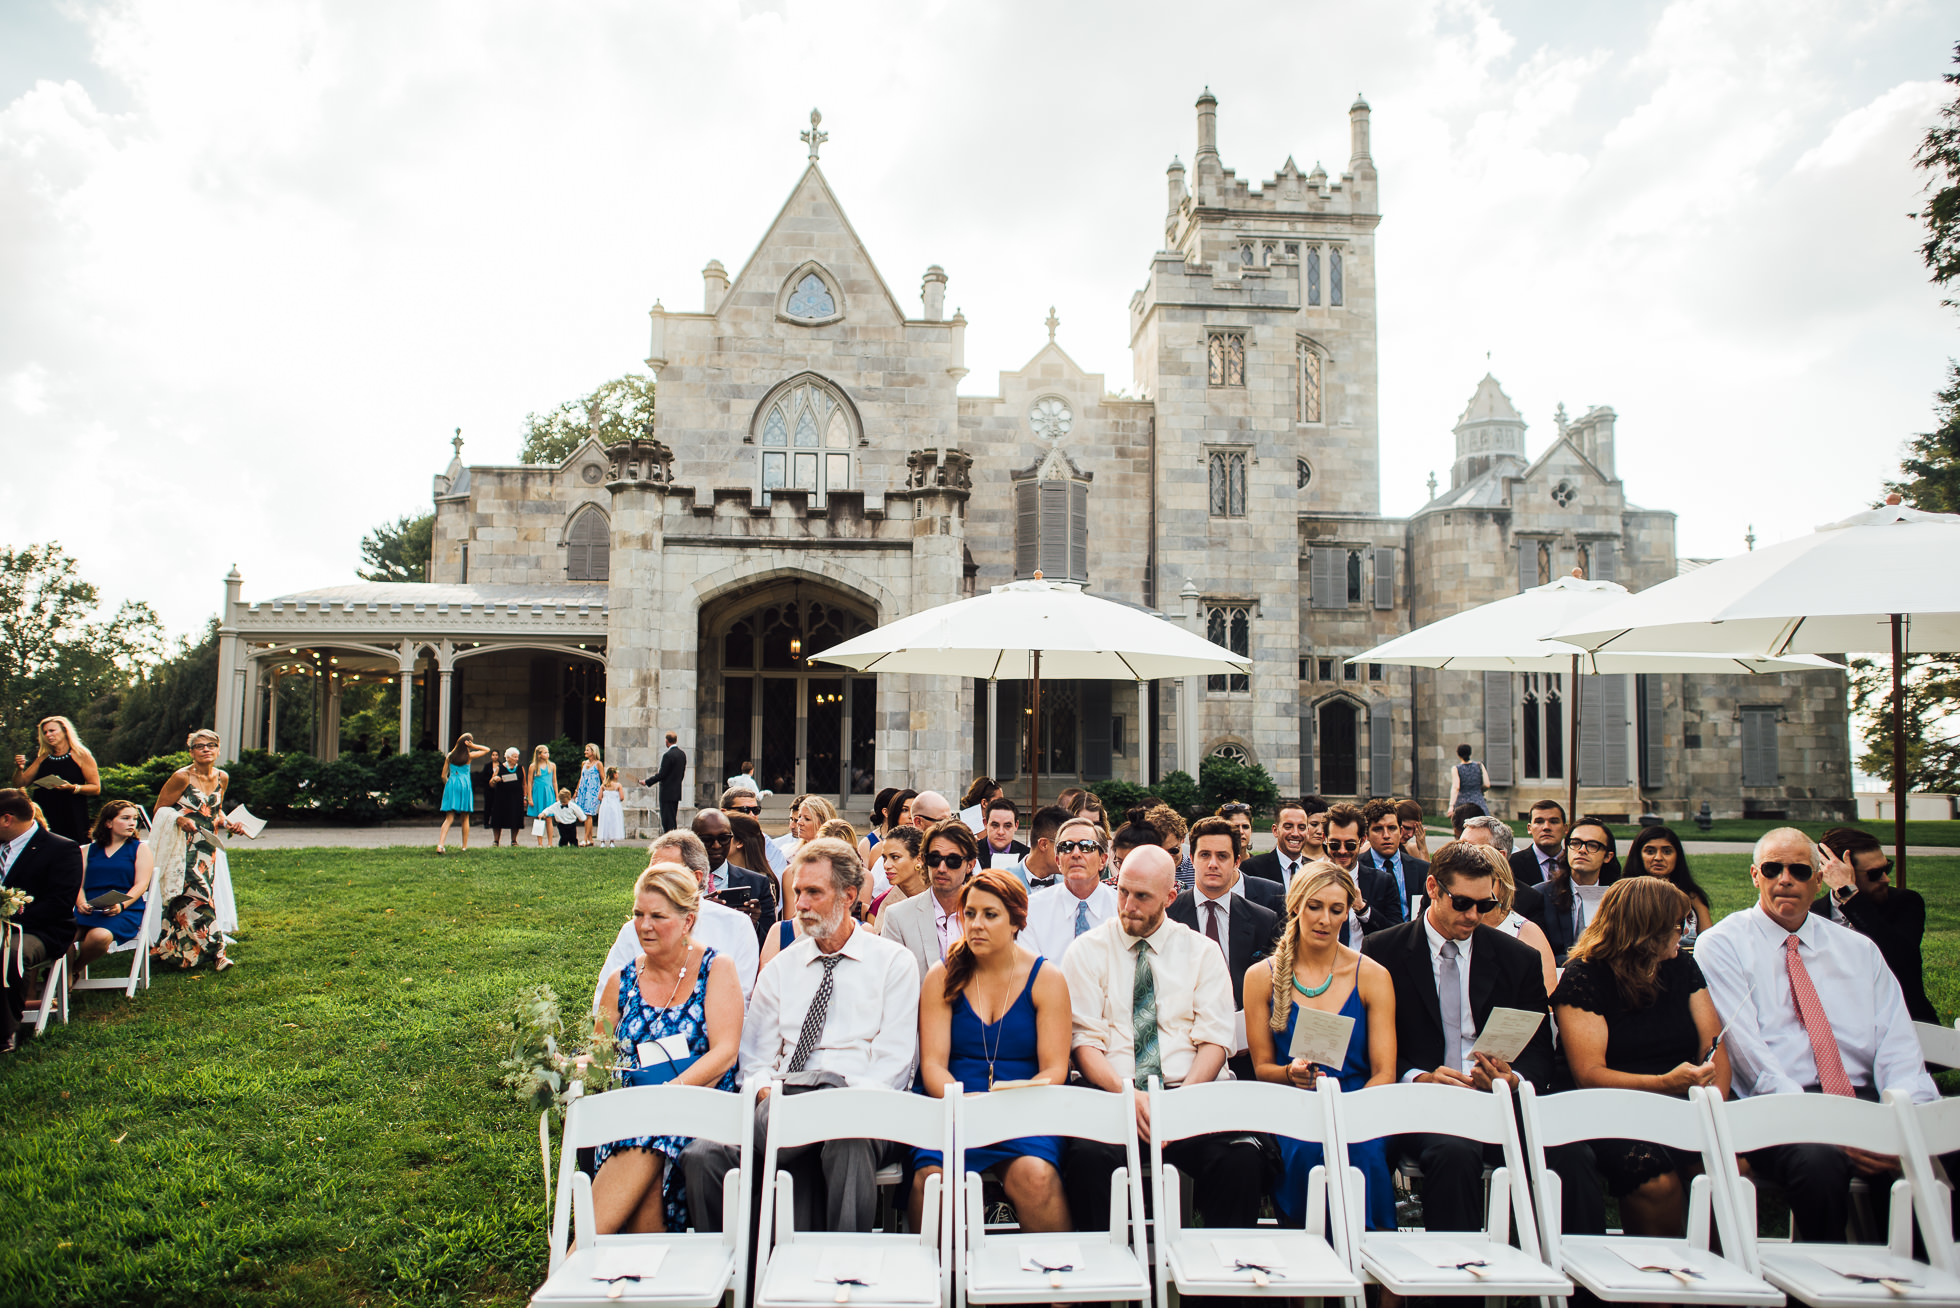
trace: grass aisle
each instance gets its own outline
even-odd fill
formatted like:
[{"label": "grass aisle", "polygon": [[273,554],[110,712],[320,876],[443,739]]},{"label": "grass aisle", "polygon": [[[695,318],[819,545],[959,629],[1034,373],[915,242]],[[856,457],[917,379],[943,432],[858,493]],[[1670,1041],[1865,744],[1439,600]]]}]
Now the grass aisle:
[{"label": "grass aisle", "polygon": [[[133,1002],[101,991],[76,996],[74,1018],[0,1063],[8,1130],[0,1143],[0,1191],[9,1239],[0,1243],[0,1305],[377,1305],[522,1304],[544,1275],[545,1219],[535,1120],[497,1081],[505,1043],[496,1030],[523,987],[549,981],[574,1012],[627,909],[626,900],[642,851],[426,851],[244,851],[235,872],[245,930],[234,972],[163,975]],[[1960,1010],[1960,858],[1915,861],[1915,883],[1931,905],[1926,974],[1930,993],[1948,1021]],[[1745,857],[1728,855],[1693,860],[1722,913],[1749,903]]]}]

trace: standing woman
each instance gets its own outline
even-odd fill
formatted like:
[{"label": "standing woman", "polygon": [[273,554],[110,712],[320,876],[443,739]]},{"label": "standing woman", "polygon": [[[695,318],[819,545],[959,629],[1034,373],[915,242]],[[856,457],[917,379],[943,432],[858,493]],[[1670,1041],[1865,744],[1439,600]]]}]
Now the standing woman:
[{"label": "standing woman", "polygon": [[516,847],[525,817],[524,773],[521,764],[521,755],[517,747],[509,747],[488,769],[486,821],[493,831],[493,844],[501,846],[503,832],[508,830],[512,837],[512,846]]},{"label": "standing woman", "polygon": [[[1396,1062],[1395,992],[1386,968],[1338,941],[1351,910],[1362,909],[1351,874],[1332,862],[1305,864],[1295,875],[1286,897],[1287,914],[1273,955],[1247,969],[1243,983],[1248,1049],[1258,1080],[1313,1091],[1323,1068],[1290,1055],[1299,1006],[1354,1019],[1341,1067],[1328,1067],[1345,1092],[1393,1082]],[[1365,1221],[1370,1230],[1395,1230],[1397,1215],[1384,1138],[1350,1145],[1348,1162],[1362,1172],[1365,1183]],[[1324,1160],[1321,1145],[1279,1137],[1283,1174],[1273,1198],[1283,1226],[1305,1226],[1309,1173]]]},{"label": "standing woman", "polygon": [[526,813],[533,821],[533,831],[539,848],[546,847],[549,822],[543,815],[557,805],[557,773],[546,745],[541,744],[535,747],[527,775],[527,792],[529,797]]},{"label": "standing woman", "polygon": [[[143,925],[145,895],[151,883],[155,865],[151,846],[135,838],[141,811],[129,800],[112,800],[100,808],[90,842],[83,850],[85,876],[76,904],[78,939],[72,966],[83,967],[108,954],[114,946],[134,940]],[[124,904],[95,909],[89,901],[113,892],[126,896]]]},{"label": "standing woman", "polygon": [[100,794],[99,770],[93,755],[82,745],[69,718],[59,715],[42,718],[37,726],[37,753],[31,764],[24,755],[15,755],[13,786],[24,790],[41,779],[55,783],[34,788],[30,796],[41,808],[49,830],[81,845],[89,841],[88,798]]},{"label": "standing woman", "polygon": [[572,801],[586,816],[583,843],[588,846],[594,843],[596,823],[603,783],[603,767],[601,751],[597,744],[589,743],[585,746],[579,778]]},{"label": "standing woman", "polygon": [[[1067,1083],[1072,1022],[1068,983],[1059,966],[1043,967],[1046,960],[1016,941],[1027,922],[1027,893],[1017,877],[1003,870],[982,870],[964,884],[960,900],[962,935],[949,946],[945,960],[934,964],[924,980],[920,1004],[920,1072],[926,1094],[943,1099],[951,1082],[959,1082],[965,1093],[984,1093],[1000,1082],[1045,1078],[1053,1086]],[[995,1169],[1023,1231],[1068,1231],[1072,1226],[1059,1171],[1064,1142],[1059,1136],[1029,1136],[967,1151],[965,1164],[971,1173]],[[942,1172],[944,1157],[935,1150],[914,1151],[913,1228],[920,1226],[925,1177]]]},{"label": "standing woman", "polygon": [[439,855],[446,852],[446,842],[453,822],[459,815],[462,821],[462,848],[467,851],[471,819],[475,806],[472,764],[477,760],[491,754],[488,748],[475,745],[471,733],[464,732],[445,757],[442,768],[445,784],[440,806],[443,816],[437,847]]},{"label": "standing woman", "polygon": [[1486,766],[1472,761],[1472,746],[1464,742],[1458,746],[1456,752],[1460,761],[1452,770],[1451,794],[1446,812],[1454,811],[1460,803],[1475,805],[1485,816],[1489,816],[1489,806],[1486,794],[1490,784]]},{"label": "standing woman", "polygon": [[199,729],[186,739],[193,761],[167,778],[156,799],[154,830],[158,838],[155,862],[164,899],[159,940],[151,951],[153,960],[188,971],[209,960],[219,972],[233,965],[226,955],[218,903],[220,832],[236,833],[242,829],[224,815],[223,803],[229,775],[216,767],[221,740],[214,731]]},{"label": "standing woman", "polygon": [[1691,910],[1683,916],[1680,949],[1683,954],[1692,954],[1696,937],[1712,925],[1712,913],[1708,897],[1690,873],[1686,854],[1678,835],[1665,826],[1645,827],[1631,842],[1625,861],[1629,875],[1651,875],[1668,881],[1690,898]]},{"label": "standing woman", "polygon": [[623,815],[623,787],[619,781],[617,767],[606,768],[605,780],[600,792],[596,839],[601,847],[612,848],[625,838]]}]

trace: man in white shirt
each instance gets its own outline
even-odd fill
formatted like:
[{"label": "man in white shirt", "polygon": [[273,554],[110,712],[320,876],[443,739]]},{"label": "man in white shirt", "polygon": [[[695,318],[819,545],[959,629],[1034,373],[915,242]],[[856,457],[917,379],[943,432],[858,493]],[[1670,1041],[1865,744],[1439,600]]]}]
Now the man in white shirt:
[{"label": "man in white shirt", "polygon": [[[1166,912],[1175,893],[1175,864],[1161,847],[1132,849],[1119,872],[1117,917],[1081,936],[1062,959],[1071,998],[1073,1055],[1084,1078],[1099,1089],[1119,1094],[1125,1080],[1137,1083],[1136,1115],[1139,1139],[1149,1140],[1148,1084],[1154,1076],[1170,1087],[1210,1082],[1222,1071],[1235,1037],[1231,984],[1221,950],[1189,928],[1170,920]],[[1273,1174],[1264,1140],[1251,1133],[1222,1133],[1179,1140],[1164,1149],[1165,1158],[1194,1180],[1197,1209],[1208,1227],[1253,1227]],[[1080,1231],[1106,1230],[1110,1219],[1109,1177],[1126,1156],[1121,1146],[1072,1139],[1064,1160],[1064,1184],[1074,1225]]]},{"label": "man in white shirt", "polygon": [[[821,838],[804,843],[790,864],[790,891],[803,936],[776,956],[760,975],[745,1018],[741,1062],[745,1082],[759,1077],[782,1081],[789,1095],[839,1085],[910,1090],[918,1058],[919,977],[910,955],[899,946],[855,926],[852,914],[866,880],[857,852],[839,839]],[[822,1143],[779,1152],[779,1166],[793,1174],[797,1229],[869,1232],[875,1220],[876,1170],[892,1146],[870,1139],[829,1139]],[[697,1230],[721,1230],[725,1176],[740,1158],[736,1147],[698,1140],[685,1147],[681,1161]],[[770,1099],[765,1097],[757,1107],[755,1147],[759,1158],[765,1141]]]},{"label": "man in white shirt", "polygon": [[977,844],[970,829],[957,818],[937,824],[923,836],[921,861],[928,875],[928,893],[914,896],[884,911],[879,933],[886,939],[907,949],[916,960],[921,981],[934,964],[943,961],[951,943],[963,936],[960,901],[962,887],[977,869]]},{"label": "man in white shirt", "polygon": [[[1878,1100],[1887,1089],[1904,1089],[1915,1102],[1934,1102],[1941,1096],[1927,1073],[1900,986],[1875,945],[1867,937],[1810,915],[1820,863],[1813,841],[1793,827],[1769,831],[1757,841],[1750,871],[1759,896],[1757,906],[1730,915],[1697,938],[1695,955],[1718,1011],[1728,1023],[1725,1041],[1737,1098],[1780,1093],[1818,1092]],[[1850,1179],[1856,1173],[1872,1178],[1872,1199],[1883,1206],[1898,1170],[1895,1160],[1820,1143],[1759,1150],[1749,1156],[1751,1168],[1781,1185],[1805,1240],[1837,1243],[1845,1238]]]},{"label": "man in white shirt", "polygon": [[1056,828],[1054,838],[1036,842],[1045,855],[1051,848],[1058,867],[1059,884],[1032,893],[1029,903],[1028,922],[1018,941],[1050,961],[1062,960],[1074,940],[1115,917],[1117,910],[1117,891],[1101,879],[1106,857],[1097,827],[1086,819],[1070,818]]},{"label": "man in white shirt", "polygon": [[[691,937],[734,961],[745,1000],[751,992],[757,976],[759,950],[750,917],[705,897],[711,887],[709,858],[702,842],[689,831],[677,829],[660,838],[649,850],[649,866],[661,863],[681,864],[694,874],[703,891]],[[619,933],[603,965],[594,994],[592,1011],[596,1014],[606,982],[642,951],[630,915]]]}]

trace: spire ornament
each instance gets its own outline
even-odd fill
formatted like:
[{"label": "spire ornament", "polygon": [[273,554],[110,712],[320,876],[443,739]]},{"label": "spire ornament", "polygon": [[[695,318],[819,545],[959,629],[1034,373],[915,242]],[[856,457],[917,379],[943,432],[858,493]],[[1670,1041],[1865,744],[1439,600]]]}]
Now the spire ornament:
[{"label": "spire ornament", "polygon": [[1059,320],[1056,315],[1055,306],[1051,305],[1049,310],[1048,317],[1043,321],[1048,331],[1048,339],[1051,344],[1055,342]]},{"label": "spire ornament", "polygon": [[820,148],[828,139],[828,133],[818,129],[822,120],[820,110],[813,108],[810,115],[810,129],[799,134],[801,139],[809,146],[808,160],[813,164],[818,161]]},{"label": "spire ornament", "polygon": [[463,444],[463,440],[460,427],[457,427],[452,442],[456,457],[460,460],[460,452]]}]

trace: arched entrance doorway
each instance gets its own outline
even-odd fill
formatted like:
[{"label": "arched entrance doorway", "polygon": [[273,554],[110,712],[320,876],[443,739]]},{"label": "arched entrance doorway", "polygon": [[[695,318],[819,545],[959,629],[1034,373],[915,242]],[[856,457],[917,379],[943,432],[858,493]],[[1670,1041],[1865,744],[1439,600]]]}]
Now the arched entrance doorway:
[{"label": "arched entrance doorway", "polygon": [[1318,710],[1318,759],[1321,794],[1333,796],[1358,795],[1358,708],[1352,701],[1338,698],[1323,703]]},{"label": "arched entrance doorway", "polygon": [[753,761],[758,784],[780,796],[811,793],[842,801],[872,791],[875,773],[877,678],[808,662],[812,655],[873,628],[870,607],[826,587],[789,581],[730,597],[704,608],[701,621],[702,717],[708,735],[703,742],[703,757],[721,768],[708,788],[714,791],[746,761]]}]

